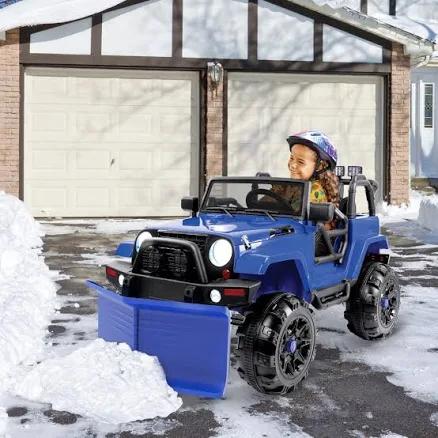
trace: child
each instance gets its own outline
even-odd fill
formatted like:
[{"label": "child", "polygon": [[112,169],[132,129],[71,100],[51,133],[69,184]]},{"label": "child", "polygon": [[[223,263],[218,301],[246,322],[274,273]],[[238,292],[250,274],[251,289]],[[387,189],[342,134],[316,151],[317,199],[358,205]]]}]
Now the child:
[{"label": "child", "polygon": [[[339,196],[338,178],[333,172],[336,166],[337,158],[337,153],[335,148],[326,135],[318,131],[307,131],[290,136],[287,140],[290,148],[290,155],[288,163],[289,172],[292,179],[311,181],[311,187],[310,202],[332,202],[338,209],[340,201]],[[274,185],[271,190],[280,195],[287,200],[292,200],[295,196],[293,187],[281,185]],[[329,230],[336,227],[335,219],[329,223],[325,224],[325,228]]]},{"label": "child", "polygon": [[337,153],[335,148],[326,135],[317,131],[307,131],[290,136],[287,140],[290,148],[290,155],[288,165],[291,179],[311,180],[311,189],[310,202],[330,202],[339,208],[339,196],[338,177],[332,172],[335,170],[337,159]]}]

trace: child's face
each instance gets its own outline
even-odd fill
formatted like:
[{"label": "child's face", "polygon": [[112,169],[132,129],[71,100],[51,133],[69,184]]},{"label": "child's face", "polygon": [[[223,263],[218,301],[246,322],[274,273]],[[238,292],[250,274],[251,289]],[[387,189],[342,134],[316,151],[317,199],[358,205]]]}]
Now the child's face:
[{"label": "child's face", "polygon": [[295,144],[291,150],[289,159],[288,163],[288,167],[290,172],[290,177],[294,179],[309,180],[314,173],[316,167],[317,159],[317,154],[310,148],[304,145],[300,144]]}]

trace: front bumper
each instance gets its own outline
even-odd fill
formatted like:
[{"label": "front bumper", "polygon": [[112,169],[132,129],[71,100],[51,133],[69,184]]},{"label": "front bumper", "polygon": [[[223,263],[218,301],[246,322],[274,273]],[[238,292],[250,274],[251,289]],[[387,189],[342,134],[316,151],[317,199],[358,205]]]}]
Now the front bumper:
[{"label": "front bumper", "polygon": [[[260,286],[260,281],[234,279],[216,281],[208,283],[194,283],[145,275],[132,272],[132,265],[128,262],[117,262],[113,264],[106,266],[107,279],[115,289],[114,292],[126,297],[168,300],[190,303],[206,304],[233,307],[247,305],[255,301],[255,296]],[[221,298],[219,302],[213,302],[210,297],[212,290],[219,291]]]}]

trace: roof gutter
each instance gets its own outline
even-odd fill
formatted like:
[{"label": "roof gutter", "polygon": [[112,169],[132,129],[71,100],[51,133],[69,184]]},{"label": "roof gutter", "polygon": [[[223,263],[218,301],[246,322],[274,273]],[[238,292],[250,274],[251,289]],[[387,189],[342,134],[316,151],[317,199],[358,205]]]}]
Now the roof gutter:
[{"label": "roof gutter", "polygon": [[438,49],[438,45],[431,41],[389,24],[355,10],[346,7],[338,8],[333,8],[327,5],[320,5],[310,0],[287,0],[290,2],[326,15],[330,16],[350,25],[364,29],[369,32],[384,39],[399,43],[404,46],[405,54],[410,56],[415,59],[427,56],[432,56],[433,52]]}]

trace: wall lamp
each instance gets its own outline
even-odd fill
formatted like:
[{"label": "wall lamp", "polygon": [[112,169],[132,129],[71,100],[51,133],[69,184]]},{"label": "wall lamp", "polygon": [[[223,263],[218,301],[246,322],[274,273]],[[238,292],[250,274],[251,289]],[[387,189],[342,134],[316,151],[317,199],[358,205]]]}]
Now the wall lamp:
[{"label": "wall lamp", "polygon": [[208,68],[208,73],[212,86],[216,87],[221,83],[223,76],[223,67],[219,62],[215,61],[213,62],[208,62],[207,66]]}]

